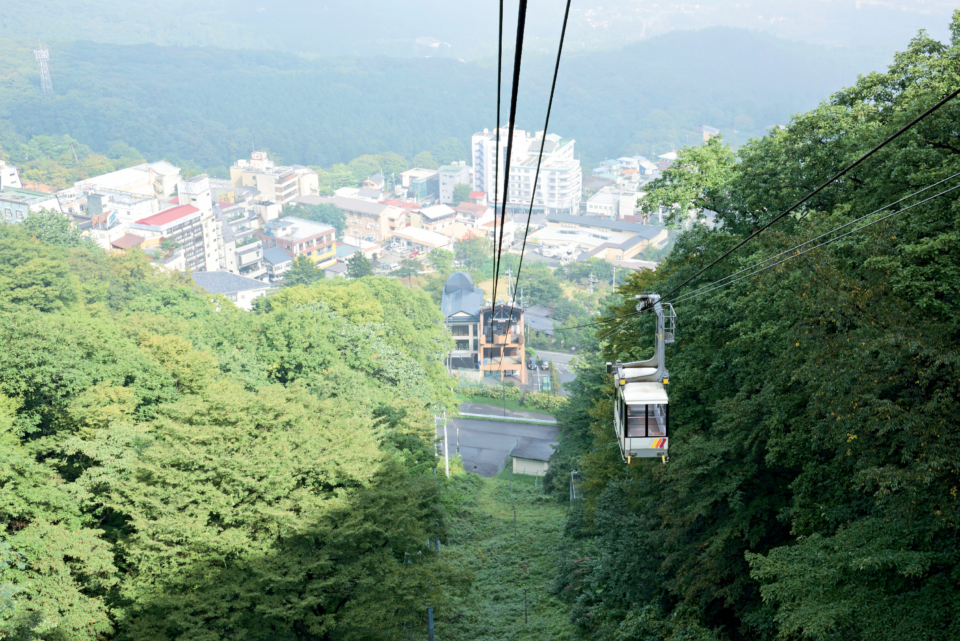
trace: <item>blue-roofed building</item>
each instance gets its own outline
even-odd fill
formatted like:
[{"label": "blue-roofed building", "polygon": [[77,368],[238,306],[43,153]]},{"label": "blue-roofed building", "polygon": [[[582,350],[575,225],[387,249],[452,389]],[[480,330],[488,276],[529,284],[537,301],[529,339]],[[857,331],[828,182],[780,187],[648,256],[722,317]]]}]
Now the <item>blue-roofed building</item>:
[{"label": "blue-roofed building", "polygon": [[469,275],[463,272],[455,272],[448,277],[442,293],[441,310],[445,317],[445,325],[449,327],[455,341],[455,346],[448,357],[448,365],[451,370],[460,369],[477,369],[479,360],[479,332],[480,310],[484,303],[483,291],[474,285]]},{"label": "blue-roofed building", "polygon": [[292,265],[294,259],[288,252],[279,247],[273,247],[263,251],[263,263],[267,273],[272,281],[278,280]]}]

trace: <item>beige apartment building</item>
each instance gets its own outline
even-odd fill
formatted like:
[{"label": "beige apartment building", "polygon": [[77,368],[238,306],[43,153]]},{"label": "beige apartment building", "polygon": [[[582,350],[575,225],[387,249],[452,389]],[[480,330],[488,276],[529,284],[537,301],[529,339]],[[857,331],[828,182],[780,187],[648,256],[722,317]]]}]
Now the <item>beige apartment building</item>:
[{"label": "beige apartment building", "polygon": [[259,199],[284,205],[302,196],[316,195],[319,191],[318,175],[315,171],[305,166],[295,165],[287,167],[277,166],[267,158],[266,152],[254,151],[249,161],[241,159],[230,168],[230,180],[234,187],[253,187],[262,193]]},{"label": "beige apartment building", "polygon": [[407,211],[399,207],[365,200],[336,196],[330,197],[308,196],[295,199],[295,202],[310,205],[331,204],[342,210],[346,216],[347,226],[346,235],[379,243],[391,238],[397,230],[407,226],[408,220]]}]

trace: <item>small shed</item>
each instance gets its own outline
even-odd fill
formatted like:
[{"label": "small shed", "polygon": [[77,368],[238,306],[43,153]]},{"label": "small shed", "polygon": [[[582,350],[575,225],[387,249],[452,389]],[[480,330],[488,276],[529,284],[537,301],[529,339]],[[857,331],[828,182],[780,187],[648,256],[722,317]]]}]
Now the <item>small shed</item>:
[{"label": "small shed", "polygon": [[542,475],[549,467],[549,460],[555,449],[556,442],[547,440],[525,437],[520,439],[517,445],[511,453],[514,474],[521,474],[537,476]]}]

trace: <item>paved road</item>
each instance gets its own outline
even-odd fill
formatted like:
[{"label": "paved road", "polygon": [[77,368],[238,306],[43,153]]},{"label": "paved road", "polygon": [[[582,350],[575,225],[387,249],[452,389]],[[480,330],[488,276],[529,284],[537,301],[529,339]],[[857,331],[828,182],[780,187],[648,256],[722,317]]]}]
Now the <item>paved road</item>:
[{"label": "paved road", "polygon": [[460,413],[481,414],[491,415],[499,417],[510,418],[511,417],[545,421],[546,422],[556,422],[556,420],[552,415],[522,410],[517,410],[491,404],[473,403],[464,402],[459,407]]},{"label": "paved road", "polygon": [[[552,442],[557,440],[559,433],[557,426],[526,423],[518,423],[480,419],[454,418],[448,421],[447,432],[449,457],[456,455],[458,438],[460,453],[466,470],[489,478],[496,474],[499,466],[521,437],[528,437]],[[438,428],[438,437],[443,438],[443,427]],[[441,443],[441,457],[443,451]]]},{"label": "paved road", "polygon": [[[547,361],[552,360],[557,370],[561,384],[567,383],[572,381],[576,378],[576,374],[571,370],[571,362],[575,355],[568,352],[552,352],[541,350],[537,350],[538,358]],[[527,370],[528,382],[531,389],[535,389],[539,387],[539,378],[549,378],[549,371],[535,370]]]}]

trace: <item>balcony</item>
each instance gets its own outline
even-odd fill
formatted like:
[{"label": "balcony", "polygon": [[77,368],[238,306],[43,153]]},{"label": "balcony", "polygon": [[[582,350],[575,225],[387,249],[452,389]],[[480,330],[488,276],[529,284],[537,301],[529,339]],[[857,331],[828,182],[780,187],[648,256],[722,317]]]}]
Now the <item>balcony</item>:
[{"label": "balcony", "polygon": [[500,369],[502,360],[503,366],[522,366],[522,363],[520,359],[516,357],[507,356],[502,358],[498,357],[485,357],[480,365],[480,370],[491,371],[495,371]]}]

